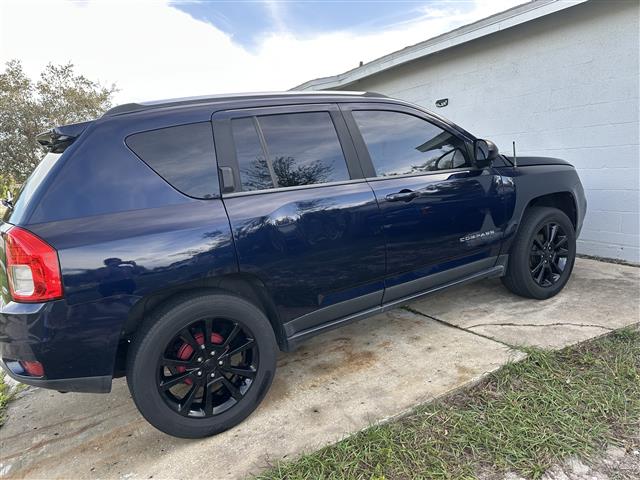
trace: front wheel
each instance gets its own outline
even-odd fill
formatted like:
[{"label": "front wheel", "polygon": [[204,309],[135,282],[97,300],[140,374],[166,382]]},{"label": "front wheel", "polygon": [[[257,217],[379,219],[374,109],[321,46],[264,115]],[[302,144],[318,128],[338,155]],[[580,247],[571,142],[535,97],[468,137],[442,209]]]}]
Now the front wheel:
[{"label": "front wheel", "polygon": [[160,430],[174,436],[186,438],[198,438],[217,434],[238,424],[256,408],[268,390],[274,375],[276,363],[276,339],[266,316],[254,305],[238,297],[224,294],[199,294],[175,299],[146,320],[140,328],[128,357],[127,380],[134,402],[147,421]]},{"label": "front wheel", "polygon": [[576,252],[576,234],[572,223],[565,213],[555,208],[543,207],[534,207],[526,211],[514,242],[507,269],[507,273],[503,279],[503,283],[511,292],[524,297],[538,299],[547,299],[559,293],[566,284],[571,274],[574,265]]}]

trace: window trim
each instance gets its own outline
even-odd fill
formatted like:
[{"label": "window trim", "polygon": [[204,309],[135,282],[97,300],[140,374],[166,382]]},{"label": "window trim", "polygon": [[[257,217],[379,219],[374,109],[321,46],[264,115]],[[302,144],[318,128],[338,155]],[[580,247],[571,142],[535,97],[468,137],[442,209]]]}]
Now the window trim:
[{"label": "window trim", "polygon": [[354,179],[342,181],[329,182],[316,184],[298,185],[299,186],[280,187],[268,189],[255,190],[231,192],[222,194],[224,198],[235,198],[247,196],[268,194],[275,193],[279,193],[296,190],[301,190],[319,188],[327,188],[345,185],[357,184],[362,183],[366,183],[368,179],[362,178],[358,179]]},{"label": "window trim", "polygon": [[[265,158],[273,186],[273,188],[280,188],[279,182],[274,168],[273,163],[263,131],[258,116],[252,116],[251,118],[259,140],[262,150],[262,152]],[[235,145],[235,137],[234,139],[234,147]],[[240,184],[240,185],[242,189],[242,184]],[[233,127],[232,130],[233,133]]]},{"label": "window trim", "polygon": [[[463,136],[437,117],[433,117],[418,109],[402,105],[378,102],[368,102],[366,103],[341,103],[340,108],[352,138],[367,181],[378,181],[399,178],[418,177],[443,173],[452,173],[478,170],[472,159],[472,149],[471,145],[472,139]],[[378,176],[365,141],[358,125],[352,113],[354,111],[381,111],[401,113],[413,116],[432,124],[454,136],[465,145],[466,153],[469,164],[462,167],[409,174],[388,176]]]},{"label": "window trim", "polygon": [[[312,188],[354,183],[358,181],[364,181],[364,175],[350,133],[339,108],[338,104],[307,104],[285,105],[270,107],[253,107],[215,112],[212,116],[212,121],[214,133],[214,141],[219,153],[218,162],[218,167],[230,167],[234,175],[234,190],[230,192],[223,192],[221,187],[222,197],[227,198],[250,194],[258,194],[295,189]],[[231,124],[231,120],[242,118],[254,118],[259,128],[259,116],[304,113],[314,113],[316,112],[328,112],[334,128],[346,163],[349,180],[285,187],[279,187],[274,181],[274,187],[269,189],[249,190],[243,191]],[[264,153],[268,158],[268,149],[260,128],[258,134]]]}]

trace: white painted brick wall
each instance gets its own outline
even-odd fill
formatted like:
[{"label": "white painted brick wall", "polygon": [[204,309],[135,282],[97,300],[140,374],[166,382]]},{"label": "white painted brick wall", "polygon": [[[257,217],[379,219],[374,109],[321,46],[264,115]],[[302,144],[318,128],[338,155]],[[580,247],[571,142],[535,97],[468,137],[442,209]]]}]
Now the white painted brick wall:
[{"label": "white painted brick wall", "polygon": [[[515,139],[519,155],[555,156],[571,161],[578,170],[587,194],[588,213],[579,243],[579,252],[640,263],[639,204],[640,163],[639,97],[640,1],[631,0],[626,2],[589,2],[399,67],[349,85],[349,89],[375,91],[416,103],[445,116],[477,135],[494,141],[506,152],[511,152],[511,142]],[[449,107],[435,108],[434,103],[438,98],[449,98]]]}]

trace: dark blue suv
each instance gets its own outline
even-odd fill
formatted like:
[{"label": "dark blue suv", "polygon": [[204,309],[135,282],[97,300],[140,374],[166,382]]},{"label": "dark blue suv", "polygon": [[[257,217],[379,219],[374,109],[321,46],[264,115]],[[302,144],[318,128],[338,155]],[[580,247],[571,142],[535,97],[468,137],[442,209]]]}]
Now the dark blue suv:
[{"label": "dark blue suv", "polygon": [[488,277],[502,277],[507,288],[520,295],[541,299],[557,294],[567,282],[574,263],[576,239],[587,207],[576,169],[562,160],[530,157],[515,159],[499,154],[494,145],[419,107],[371,93],[318,92],[224,96],[121,105],[94,121],[58,127],[36,138],[49,152],[15,198],[4,201],[8,208],[0,225],[0,358],[5,371],[20,382],[63,391],[110,392],[112,378],[125,375],[135,403],[148,421],[164,432],[181,437],[203,437],[235,426],[254,410],[269,388],[274,375],[277,349],[288,351],[310,336],[397,306],[446,287]]}]

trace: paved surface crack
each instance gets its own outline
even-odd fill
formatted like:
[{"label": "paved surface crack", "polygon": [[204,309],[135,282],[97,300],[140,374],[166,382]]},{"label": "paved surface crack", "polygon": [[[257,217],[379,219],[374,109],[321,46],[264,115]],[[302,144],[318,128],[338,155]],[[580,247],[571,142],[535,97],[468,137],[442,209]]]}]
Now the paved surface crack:
[{"label": "paved surface crack", "polygon": [[511,349],[517,350],[526,353],[526,351],[520,347],[513,345],[489,336],[468,329],[445,321],[414,309],[408,306],[400,307],[407,311],[430,319],[438,323],[442,324],[446,326],[460,330],[470,334],[474,335],[499,343]]},{"label": "paved surface crack", "polygon": [[538,327],[561,326],[570,326],[587,327],[598,328],[610,331],[614,331],[616,329],[595,324],[572,323],[570,322],[561,322],[540,324],[520,323],[483,323],[472,325],[465,328],[470,329],[479,327],[490,326],[504,326],[527,327]]}]

